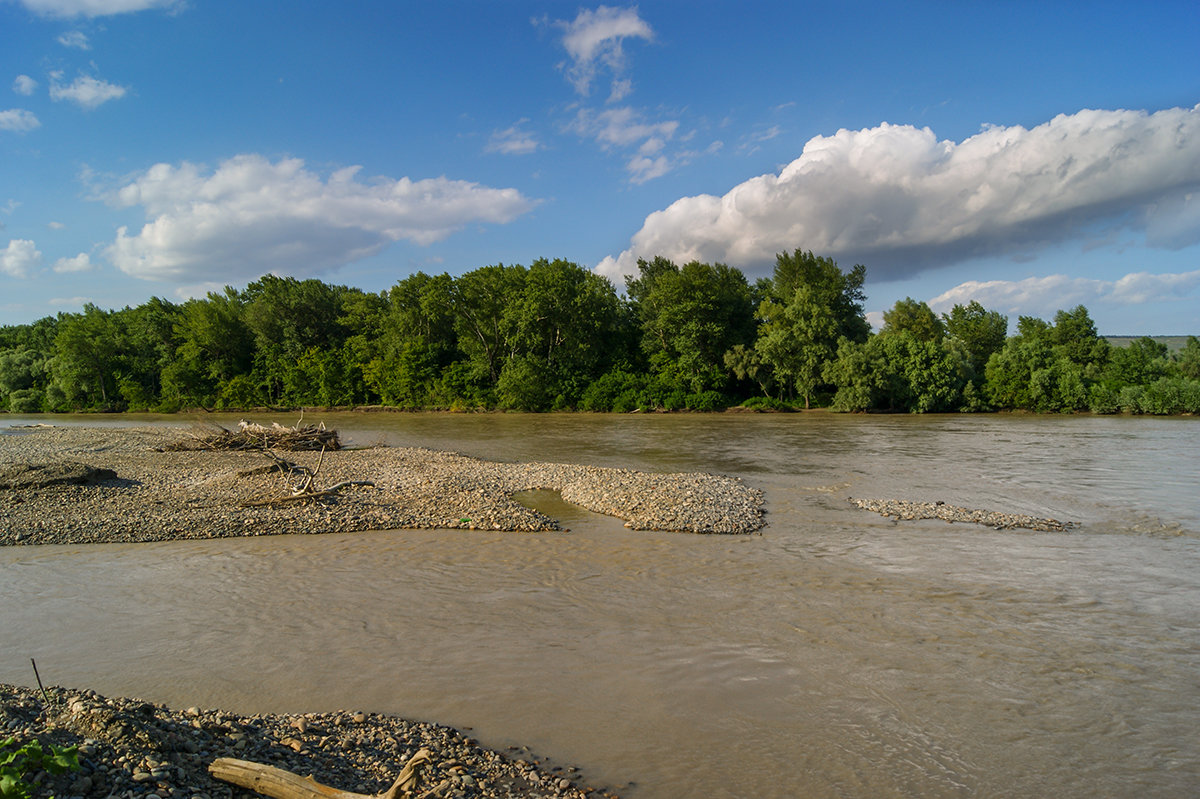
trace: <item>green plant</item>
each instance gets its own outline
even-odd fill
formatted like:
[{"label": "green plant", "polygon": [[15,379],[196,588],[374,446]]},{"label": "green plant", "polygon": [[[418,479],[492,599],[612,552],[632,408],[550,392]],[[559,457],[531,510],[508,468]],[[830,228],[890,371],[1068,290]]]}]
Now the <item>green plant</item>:
[{"label": "green plant", "polygon": [[15,738],[11,737],[0,743],[0,799],[31,799],[33,794],[31,785],[26,781],[27,777],[43,770],[52,774],[60,774],[80,769],[76,747],[62,748],[49,744],[44,748],[36,738],[17,748]]}]

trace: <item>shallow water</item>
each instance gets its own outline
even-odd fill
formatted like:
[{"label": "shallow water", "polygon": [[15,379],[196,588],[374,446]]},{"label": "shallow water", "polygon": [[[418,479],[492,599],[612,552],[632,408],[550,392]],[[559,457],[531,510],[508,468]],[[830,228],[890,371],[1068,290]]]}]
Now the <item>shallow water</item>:
[{"label": "shallow water", "polygon": [[[0,681],[31,684],[34,656],[46,681],[187,706],[197,704],[249,712],[368,709],[470,727],[486,745],[524,744],[632,797],[1183,796],[1200,787],[1200,617],[1200,502],[1196,501],[1200,421],[1189,419],[1015,417],[350,415],[321,416],[356,441],[428,446],[502,460],[556,460],[669,471],[698,470],[735,474],[768,492],[769,526],[757,537],[714,537],[638,532],[540,493],[528,500],[560,517],[569,534],[424,531],[81,547],[0,548]],[[850,507],[846,496],[907,498],[1030,513],[1082,523],[1067,534],[1033,534],[930,521],[899,524]]]}]

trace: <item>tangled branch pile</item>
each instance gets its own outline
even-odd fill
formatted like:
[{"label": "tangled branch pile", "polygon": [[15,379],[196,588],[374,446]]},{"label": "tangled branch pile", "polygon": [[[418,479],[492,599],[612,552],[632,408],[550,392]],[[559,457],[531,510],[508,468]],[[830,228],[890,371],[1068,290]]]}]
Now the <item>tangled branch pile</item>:
[{"label": "tangled branch pile", "polygon": [[287,451],[310,451],[339,450],[341,446],[337,431],[326,429],[324,425],[298,425],[287,427],[274,423],[269,427],[242,420],[235,431],[216,425],[218,431],[194,434],[189,438],[169,445],[167,449],[173,451],[215,450],[232,451],[277,449]]}]

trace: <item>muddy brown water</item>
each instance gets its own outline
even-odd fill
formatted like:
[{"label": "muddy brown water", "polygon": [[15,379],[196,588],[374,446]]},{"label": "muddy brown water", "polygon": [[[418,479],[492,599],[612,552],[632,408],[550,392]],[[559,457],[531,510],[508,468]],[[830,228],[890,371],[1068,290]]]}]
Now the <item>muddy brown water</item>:
[{"label": "muddy brown water", "polygon": [[[1200,473],[1200,419],[1011,416],[856,417],[827,415],[679,416],[321,414],[355,442],[429,446],[500,460],[554,460],[665,471],[709,471],[738,475],[767,492],[769,526],[757,536],[718,537],[636,532],[539,491],[525,500],[561,519],[570,532],[547,534],[421,531],[125,545],[0,548],[0,681],[31,685],[31,656],[48,682],[165,702],[250,712],[364,709],[467,727],[487,746],[524,745],[630,797],[1180,797],[1200,792]],[[852,508],[847,496],[931,500],[1077,521],[1080,527],[1066,534],[1022,533],[932,521],[898,523]],[[55,417],[52,423],[127,424],[163,418]],[[33,421],[9,416],[0,426]]]}]

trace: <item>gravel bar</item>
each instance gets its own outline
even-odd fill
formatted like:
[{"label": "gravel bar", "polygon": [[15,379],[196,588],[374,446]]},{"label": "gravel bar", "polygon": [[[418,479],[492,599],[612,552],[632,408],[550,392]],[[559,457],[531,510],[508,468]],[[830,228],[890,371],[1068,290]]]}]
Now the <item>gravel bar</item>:
[{"label": "gravel bar", "polygon": [[[764,526],[763,494],[736,478],[700,473],[662,474],[573,464],[492,462],[443,451],[385,446],[334,451],[281,453],[291,463],[317,471],[312,487],[323,490],[346,481],[370,481],[373,485],[345,485],[332,495],[293,502],[284,475],[263,452],[168,451],[167,446],[190,435],[185,428],[35,427],[0,431],[0,545],[135,542],[277,534],[308,534],[373,530],[458,528],[532,532],[560,530],[559,522],[513,500],[513,494],[536,489],[559,490],[563,499],[592,511],[621,518],[630,529],[725,534],[751,534]],[[36,483],[28,479],[31,472],[43,473],[50,467],[68,478]]]},{"label": "gravel bar", "polygon": [[432,753],[432,760],[413,796],[420,795],[442,785],[436,796],[470,799],[615,797],[609,789],[584,785],[578,767],[553,764],[515,747],[504,753],[486,749],[465,734],[448,727],[358,711],[294,715],[244,715],[193,707],[182,711],[135,699],[107,698],[94,692],[48,687],[45,697],[36,689],[0,684],[0,742],[13,737],[15,748],[35,739],[44,745],[77,746],[81,770],[57,776],[43,772],[24,775],[37,799],[251,799],[259,795],[211,778],[207,769],[215,758],[228,757],[275,766],[338,789],[363,794],[386,792],[407,760],[423,747]]},{"label": "gravel bar", "polygon": [[940,502],[916,502],[894,499],[860,499],[850,498],[850,502],[857,507],[899,520],[938,519],[953,523],[960,522],[980,524],[997,529],[1013,529],[1018,528],[1044,532],[1062,532],[1075,527],[1074,523],[1020,514],[1015,514],[953,506]]}]

